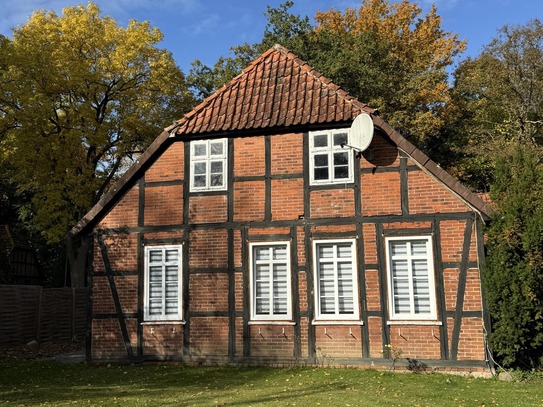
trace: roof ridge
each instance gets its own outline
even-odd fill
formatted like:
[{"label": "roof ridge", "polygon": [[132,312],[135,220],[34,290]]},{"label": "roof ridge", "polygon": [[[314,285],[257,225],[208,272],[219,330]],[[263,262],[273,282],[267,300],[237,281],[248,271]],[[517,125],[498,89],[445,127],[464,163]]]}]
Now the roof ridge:
[{"label": "roof ridge", "polygon": [[287,48],[280,44],[276,44],[272,47],[279,51],[288,58],[292,60],[302,69],[308,74],[324,84],[335,93],[338,93],[342,98],[346,99],[349,103],[353,103],[362,110],[372,112],[376,110],[371,108],[366,103],[361,102],[347,91],[340,86],[334,83],[331,79],[327,77],[319,71],[315,69],[306,61],[300,58]]},{"label": "roof ridge", "polygon": [[224,95],[227,90],[235,87],[240,82],[242,78],[248,75],[272,55],[277,52],[291,61],[302,70],[348,103],[353,104],[361,110],[370,113],[376,111],[366,104],[361,102],[344,89],[337,85],[330,79],[310,66],[308,62],[296,56],[292,51],[280,44],[276,43],[270,48],[253,61],[237,75],[214,92],[181,118],[177,120],[175,125],[165,129],[168,131],[182,127],[183,124],[212,104],[214,100]]},{"label": "roof ridge", "polygon": [[177,120],[175,127],[179,127],[187,120],[194,116],[206,107],[215,99],[221,96],[225,93],[228,88],[232,88],[238,83],[241,78],[245,76],[253,70],[266,58],[272,53],[276,50],[274,46],[266,51],[253,61],[237,75],[229,81],[224,84],[218,89],[214,91],[211,95],[206,98],[189,112],[184,115],[181,119]]}]

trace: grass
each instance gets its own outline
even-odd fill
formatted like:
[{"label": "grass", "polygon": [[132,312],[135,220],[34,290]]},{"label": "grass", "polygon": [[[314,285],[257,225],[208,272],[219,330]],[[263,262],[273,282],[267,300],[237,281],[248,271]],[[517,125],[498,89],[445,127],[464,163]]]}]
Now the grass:
[{"label": "grass", "polygon": [[0,362],[0,405],[34,406],[41,405],[68,406],[108,406],[112,405],[143,406],[368,406],[543,406],[543,380],[539,378],[521,382],[502,382],[495,379],[483,379],[437,374],[392,373],[369,370],[322,368],[263,368],[209,367],[184,367],[177,364],[107,365],[64,364],[52,361],[19,361]]}]

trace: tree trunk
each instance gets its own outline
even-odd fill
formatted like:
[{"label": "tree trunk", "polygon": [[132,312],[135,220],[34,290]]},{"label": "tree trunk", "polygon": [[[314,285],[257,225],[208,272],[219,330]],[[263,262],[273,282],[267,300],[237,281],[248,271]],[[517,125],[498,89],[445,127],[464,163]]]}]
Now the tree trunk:
[{"label": "tree trunk", "polygon": [[73,288],[84,288],[86,279],[85,278],[87,256],[92,236],[86,236],[78,241],[74,241],[71,237],[67,237],[66,242],[66,248],[69,270],[70,268],[71,286]]}]

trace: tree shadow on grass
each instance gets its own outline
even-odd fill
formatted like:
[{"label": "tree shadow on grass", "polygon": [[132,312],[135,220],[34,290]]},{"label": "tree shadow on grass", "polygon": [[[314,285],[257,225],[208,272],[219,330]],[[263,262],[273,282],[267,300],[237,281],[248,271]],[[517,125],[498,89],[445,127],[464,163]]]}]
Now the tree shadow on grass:
[{"label": "tree shadow on grass", "polygon": [[[302,373],[314,370],[310,368],[281,369],[264,367],[252,368],[224,367],[185,367],[171,363],[158,363],[139,365],[64,365],[51,361],[45,362],[28,361],[3,363],[0,369],[0,402],[21,403],[26,405],[49,403],[57,405],[74,403],[78,405],[121,404],[137,406],[144,405],[246,405],[270,402],[278,402],[314,395],[323,391],[323,386],[318,383],[304,383]],[[338,381],[326,387],[329,391],[341,391],[346,385]],[[293,382],[288,381],[289,376],[293,376]]]}]

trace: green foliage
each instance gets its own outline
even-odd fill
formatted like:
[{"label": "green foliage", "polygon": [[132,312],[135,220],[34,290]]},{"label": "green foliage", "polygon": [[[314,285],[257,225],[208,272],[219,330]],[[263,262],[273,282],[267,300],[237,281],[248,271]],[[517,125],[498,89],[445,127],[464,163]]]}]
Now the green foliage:
[{"label": "green foliage", "polygon": [[543,24],[536,19],[523,26],[504,26],[498,31],[498,35],[477,58],[464,60],[455,72],[453,95],[459,108],[453,125],[442,139],[452,140],[451,149],[454,157],[460,158],[455,165],[458,174],[462,180],[478,180],[474,185],[480,189],[487,190],[492,179],[483,176],[491,173],[500,152],[518,143],[543,153]]},{"label": "green foliage", "polygon": [[0,57],[0,160],[11,169],[9,181],[17,185],[17,193],[30,196],[28,204],[18,209],[19,217],[26,220],[51,243],[59,243],[73,225],[92,207],[124,169],[134,153],[142,150],[159,134],[161,129],[179,117],[193,105],[193,99],[187,88],[183,74],[175,64],[170,53],[155,46],[163,39],[161,33],[146,22],[131,21],[126,28],[119,27],[113,19],[101,16],[99,8],[91,3],[87,6],[67,7],[59,17],[54,12],[36,11],[24,26],[15,29],[12,41],[2,37],[0,45],[4,51]]},{"label": "green foliage", "polygon": [[493,320],[493,332],[490,338],[491,347],[506,367],[533,368],[541,367],[543,363],[543,171],[539,157],[529,150],[518,147],[511,157],[499,159],[496,165],[496,177],[491,189],[491,198],[497,210],[488,232],[488,256],[483,276],[487,294],[487,301]]},{"label": "green foliage", "polygon": [[415,3],[404,2],[391,4],[386,0],[364,0],[359,8],[347,9],[343,12],[334,9],[317,13],[315,25],[311,25],[308,18],[289,13],[294,2],[287,1],[276,8],[268,7],[266,15],[268,22],[261,42],[252,45],[246,44],[232,48],[233,57],[219,59],[212,69],[194,61],[189,81],[200,97],[205,97],[232,78],[253,59],[277,43],[281,44],[360,100],[379,110],[386,120],[421,146],[428,144],[446,122],[452,102],[449,93],[446,68],[452,64],[454,57],[464,50],[464,43],[458,40],[457,36],[444,31],[441,26],[441,20],[434,7],[427,15],[421,15],[422,9]]}]

